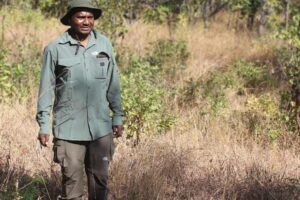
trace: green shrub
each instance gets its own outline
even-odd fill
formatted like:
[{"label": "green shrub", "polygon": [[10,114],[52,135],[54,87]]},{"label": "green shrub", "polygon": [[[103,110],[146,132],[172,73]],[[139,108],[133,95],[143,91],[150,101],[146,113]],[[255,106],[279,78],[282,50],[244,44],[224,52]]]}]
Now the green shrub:
[{"label": "green shrub", "polygon": [[0,102],[10,102],[13,98],[15,101],[24,100],[29,97],[30,92],[32,92],[32,88],[36,85],[38,79],[39,69],[37,66],[37,61],[26,61],[19,63],[10,63],[8,60],[8,51],[0,50]]},{"label": "green shrub", "polygon": [[281,92],[281,108],[284,115],[285,120],[290,130],[295,131],[299,130],[299,126],[297,122],[297,116],[299,116],[300,106],[299,96],[300,92],[300,54],[297,49],[285,47],[279,49],[277,53],[278,57],[278,61],[281,66],[283,66],[282,76],[285,82],[285,86]]},{"label": "green shrub", "polygon": [[211,73],[209,76],[210,78],[206,81],[202,83],[203,87],[202,98],[205,100],[207,100],[213,113],[216,114],[228,105],[228,101],[226,97],[226,89],[231,88],[235,85],[235,80],[233,74],[220,70],[221,71],[216,71]]},{"label": "green shrub", "polygon": [[256,118],[255,120],[252,120],[253,124],[253,131],[256,137],[261,138],[266,138],[270,141],[274,141],[280,137],[284,132],[284,122],[280,108],[280,100],[273,94],[268,93],[258,96],[250,95],[246,103],[248,111],[247,112],[249,117]]},{"label": "green shrub", "polygon": [[151,50],[148,53],[146,60],[148,60],[150,64],[154,66],[158,66],[160,71],[164,73],[166,77],[170,78],[174,78],[178,71],[185,68],[186,66],[187,58],[188,60],[190,54],[189,53],[187,47],[187,45],[185,41],[177,41],[165,40],[161,39],[152,44]]},{"label": "green shrub", "polygon": [[169,114],[168,113],[167,106],[163,99],[167,96],[167,92],[163,86],[159,82],[160,76],[158,67],[153,66],[148,62],[140,58],[133,58],[128,68],[121,73],[122,95],[124,112],[126,116],[126,120],[125,124],[127,132],[127,137],[130,138],[134,137],[136,142],[138,142],[141,135],[153,135],[161,133],[169,129],[172,125],[174,123],[175,117]]},{"label": "green shrub", "polygon": [[253,92],[263,90],[269,87],[277,86],[276,85],[276,80],[269,74],[267,66],[260,64],[262,63],[256,62],[249,62],[242,60],[241,60],[230,66],[231,70],[235,71],[236,74],[245,88],[250,89],[250,93],[252,90]]},{"label": "green shrub", "polygon": [[[141,58],[130,55],[128,66],[122,71],[121,76],[123,105],[126,116],[126,123],[127,137],[130,138],[135,137],[138,142],[140,135],[147,134],[153,135],[164,132],[170,128],[175,123],[175,117],[171,114],[169,110],[171,106],[166,103],[167,99],[171,96],[172,90],[171,91],[169,82],[175,80],[170,78],[175,76],[179,70],[184,68],[189,55],[185,41],[178,41],[160,40],[152,44],[152,48],[147,50],[148,52],[145,58]],[[186,94],[187,97],[190,94]]]},{"label": "green shrub", "polygon": [[200,79],[196,80],[195,80],[192,78],[191,78],[187,81],[185,81],[185,85],[183,87],[179,88],[179,100],[178,102],[180,106],[196,106],[197,104],[197,102],[196,102],[200,94],[201,79],[200,81]]}]

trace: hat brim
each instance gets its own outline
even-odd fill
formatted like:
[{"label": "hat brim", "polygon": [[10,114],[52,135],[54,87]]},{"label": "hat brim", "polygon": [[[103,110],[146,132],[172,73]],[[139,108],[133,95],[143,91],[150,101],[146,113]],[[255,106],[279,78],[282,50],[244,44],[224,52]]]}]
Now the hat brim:
[{"label": "hat brim", "polygon": [[[81,8],[76,8],[76,10],[80,11],[81,9],[83,10],[87,10],[91,11],[94,15],[94,19],[96,20],[102,16],[102,10],[97,8],[93,8],[83,7]],[[71,16],[74,12],[75,8],[72,9],[60,19],[61,23],[67,26],[69,26],[70,25],[69,20]]]}]

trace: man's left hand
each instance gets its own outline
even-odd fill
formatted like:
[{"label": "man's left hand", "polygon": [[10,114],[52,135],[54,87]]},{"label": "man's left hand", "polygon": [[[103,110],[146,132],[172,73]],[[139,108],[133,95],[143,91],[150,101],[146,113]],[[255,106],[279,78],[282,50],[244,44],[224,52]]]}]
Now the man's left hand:
[{"label": "man's left hand", "polygon": [[118,126],[113,126],[113,133],[116,138],[121,137],[123,134],[124,127],[121,125],[116,125]]}]

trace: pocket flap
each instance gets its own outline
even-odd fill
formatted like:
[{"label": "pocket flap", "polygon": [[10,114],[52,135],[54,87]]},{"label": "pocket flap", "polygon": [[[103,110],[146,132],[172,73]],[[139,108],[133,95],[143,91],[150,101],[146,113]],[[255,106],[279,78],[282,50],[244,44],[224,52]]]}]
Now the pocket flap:
[{"label": "pocket flap", "polygon": [[76,57],[72,57],[74,58],[63,58],[58,60],[58,65],[63,66],[65,66],[70,67],[80,63],[80,58]]}]

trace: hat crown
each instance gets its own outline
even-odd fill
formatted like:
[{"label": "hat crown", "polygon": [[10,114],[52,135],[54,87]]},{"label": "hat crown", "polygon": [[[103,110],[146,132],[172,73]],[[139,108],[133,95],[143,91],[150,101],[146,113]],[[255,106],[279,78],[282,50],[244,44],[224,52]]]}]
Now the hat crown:
[{"label": "hat crown", "polygon": [[70,15],[72,14],[72,10],[78,8],[87,8],[93,12],[95,20],[96,19],[97,19],[102,15],[102,11],[101,9],[94,6],[91,0],[72,0],[68,2],[67,12],[61,19],[62,24],[66,25],[70,25],[69,22]]},{"label": "hat crown", "polygon": [[69,1],[68,6],[68,10],[70,10],[74,8],[82,7],[91,8],[96,8],[93,5],[91,0],[71,0],[73,1]]}]

